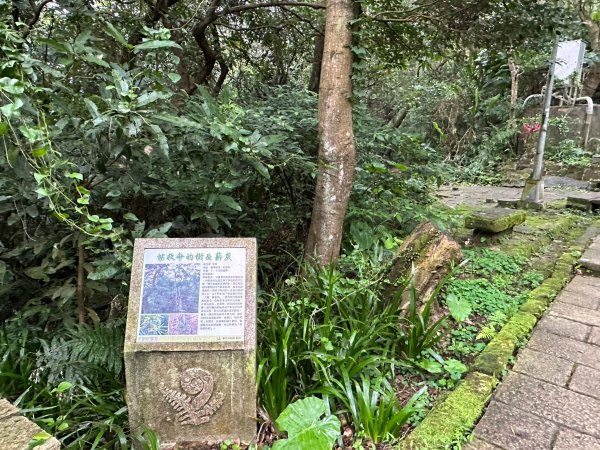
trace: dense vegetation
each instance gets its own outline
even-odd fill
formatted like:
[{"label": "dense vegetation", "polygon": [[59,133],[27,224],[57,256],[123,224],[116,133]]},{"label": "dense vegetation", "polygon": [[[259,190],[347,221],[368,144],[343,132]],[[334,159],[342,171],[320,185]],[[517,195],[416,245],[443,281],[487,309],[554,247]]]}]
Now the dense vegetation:
[{"label": "dense vegetation", "polygon": [[[291,402],[310,395],[322,397],[357,437],[377,443],[399,437],[409,421],[417,422],[439,390],[454,386],[473,357],[519,305],[525,292],[542,281],[535,270],[517,278],[527,262],[522,257],[483,252],[471,255],[473,262],[445,286],[448,312],[439,317],[412,307],[398,322],[398,298],[386,298],[378,287],[402,238],[425,218],[449,229],[457,217],[436,205],[430,193],[447,179],[495,181],[499,164],[514,156],[521,99],[541,89],[554,35],[586,39],[592,44],[585,61],[591,75],[599,71],[599,12],[594,2],[449,0],[394,2],[371,0],[355,3],[352,31],[353,131],[356,143],[356,165],[338,265],[318,268],[302,261],[319,173],[318,91],[324,31],[324,5],[292,2],[255,3],[216,0],[200,3],[183,0],[14,2],[0,1],[0,312],[0,395],[10,399],[69,448],[127,448],[134,440],[157,444],[152,429],[130,434],[127,424],[122,349],[133,241],[140,237],[257,236],[259,244],[259,386],[261,417],[268,429]],[[556,161],[585,156],[577,146],[568,142],[550,154]],[[417,394],[403,411],[401,404]]]}]

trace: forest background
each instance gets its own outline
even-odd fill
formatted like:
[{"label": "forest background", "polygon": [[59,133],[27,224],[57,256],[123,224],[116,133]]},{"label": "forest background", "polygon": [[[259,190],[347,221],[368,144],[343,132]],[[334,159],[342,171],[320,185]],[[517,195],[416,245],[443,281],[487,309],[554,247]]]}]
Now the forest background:
[{"label": "forest background", "polygon": [[[123,321],[127,300],[133,239],[143,237],[253,236],[259,241],[259,280],[262,293],[276,292],[295,278],[308,238],[308,256],[318,256],[323,266],[341,255],[340,270],[369,279],[369,270],[382,263],[416,225],[427,217],[444,228],[450,219],[434,202],[430,192],[447,180],[497,182],[497,165],[515,156],[515,134],[521,128],[520,100],[541,90],[555,37],[587,40],[585,94],[594,96],[600,83],[600,11],[594,1],[491,0],[327,1],[349,18],[348,33],[335,33],[325,21],[325,3],[284,1],[267,2],[160,0],[105,1],[83,0],[0,0],[0,314],[3,319],[0,394],[29,406],[30,414],[66,442],[96,442],[96,446],[128,441],[121,358]],[[352,83],[345,86],[346,130],[355,137],[355,168],[344,175],[340,191],[314,195],[320,177],[347,155],[348,145],[340,145],[330,160],[324,157],[323,130],[341,125],[317,111],[328,86],[335,91],[335,80],[322,63],[336,49],[350,55],[339,64]],[[315,228],[315,204],[326,205],[340,217],[335,224],[339,247],[322,252],[312,241],[327,238],[325,228]],[[295,388],[284,393],[270,415],[278,414],[297,394]],[[337,193],[349,196],[348,206],[331,204]],[[67,404],[61,396],[64,388],[72,391]],[[78,426],[66,417],[76,414]]]}]

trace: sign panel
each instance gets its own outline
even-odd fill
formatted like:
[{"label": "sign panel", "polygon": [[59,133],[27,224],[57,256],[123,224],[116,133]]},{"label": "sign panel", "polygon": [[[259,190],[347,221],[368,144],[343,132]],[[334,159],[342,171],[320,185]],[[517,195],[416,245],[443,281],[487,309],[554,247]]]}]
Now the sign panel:
[{"label": "sign panel", "polygon": [[145,249],[144,254],[137,342],[202,342],[243,341],[244,331],[246,248],[190,248],[184,249],[166,248],[164,249]]},{"label": "sign panel", "polygon": [[572,81],[578,82],[580,81],[586,44],[581,40],[574,40],[570,41],[558,42],[556,63],[554,73],[556,79],[563,81],[570,85]]}]

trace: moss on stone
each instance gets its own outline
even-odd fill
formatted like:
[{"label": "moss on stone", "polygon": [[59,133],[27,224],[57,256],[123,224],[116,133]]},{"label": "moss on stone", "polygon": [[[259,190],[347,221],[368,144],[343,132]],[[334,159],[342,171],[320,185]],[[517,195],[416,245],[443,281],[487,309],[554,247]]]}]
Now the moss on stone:
[{"label": "moss on stone", "polygon": [[537,317],[527,312],[519,312],[511,318],[507,324],[502,329],[488,344],[479,356],[475,360],[472,366],[472,370],[498,377],[507,366],[510,358],[515,350],[518,340],[529,335],[537,322]]},{"label": "moss on stone", "polygon": [[[463,382],[431,411],[419,426],[399,445],[398,450],[433,450],[450,448],[454,443],[461,442],[465,433],[472,428],[481,415],[497,381],[496,377],[500,377],[514,351],[519,340],[528,336],[547,307],[571,278],[572,270],[583,248],[579,245],[573,245],[557,259],[550,277],[530,293],[528,299],[476,359],[471,367],[471,372]],[[580,240],[584,229],[589,223],[573,216],[558,216],[549,222],[547,216],[528,216],[527,222],[535,227],[544,228],[542,234],[534,236],[524,234],[510,242],[507,254],[529,256],[556,237],[569,242]]]},{"label": "moss on stone", "polygon": [[519,312],[514,315],[502,329],[499,335],[505,333],[518,339],[527,336],[535,326],[537,322],[537,318],[533,315],[529,313],[523,312]]},{"label": "moss on stone", "polygon": [[550,302],[550,298],[546,298],[534,297],[529,300],[521,306],[520,311],[526,313],[530,314],[534,316],[539,319],[543,314],[547,308]]},{"label": "moss on stone", "polygon": [[479,356],[474,361],[471,367],[471,370],[483,373],[491,376],[498,377],[505,368],[511,355],[512,355],[516,346],[516,339],[506,333],[502,337],[497,336],[493,339],[488,344]]},{"label": "moss on stone", "polygon": [[465,227],[494,233],[498,233],[502,231],[507,230],[525,221],[527,214],[525,211],[519,211],[506,208],[491,208],[483,211],[476,212],[465,218]]},{"label": "moss on stone", "polygon": [[448,448],[454,443],[461,440],[465,431],[471,429],[482,413],[496,383],[493,377],[479,373],[472,373],[442,402],[437,405],[415,429],[397,448],[403,450],[430,450]]}]

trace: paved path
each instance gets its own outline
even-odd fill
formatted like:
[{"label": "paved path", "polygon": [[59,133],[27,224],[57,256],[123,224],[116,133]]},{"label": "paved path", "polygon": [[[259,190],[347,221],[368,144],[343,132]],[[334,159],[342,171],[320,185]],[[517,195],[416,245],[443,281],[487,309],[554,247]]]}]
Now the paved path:
[{"label": "paved path", "polygon": [[[592,276],[576,276],[557,298],[537,326],[526,348],[520,352],[516,364],[499,386],[483,417],[475,428],[475,442],[466,448],[473,450],[600,450],[600,278]],[[600,265],[600,251],[587,251],[584,256]],[[589,249],[600,248],[600,235]]]},{"label": "paved path", "polygon": [[[496,201],[499,199],[512,199],[517,200],[521,197],[522,191],[522,187],[484,186],[449,186],[445,185],[438,190],[437,195],[440,199],[450,207],[454,207],[460,204],[474,206],[485,204],[487,199],[492,199]],[[546,182],[546,188],[544,194],[544,201],[551,202],[557,200],[565,199],[569,196],[592,198],[600,196],[599,192],[593,192],[582,190],[580,185],[569,185]]]}]

